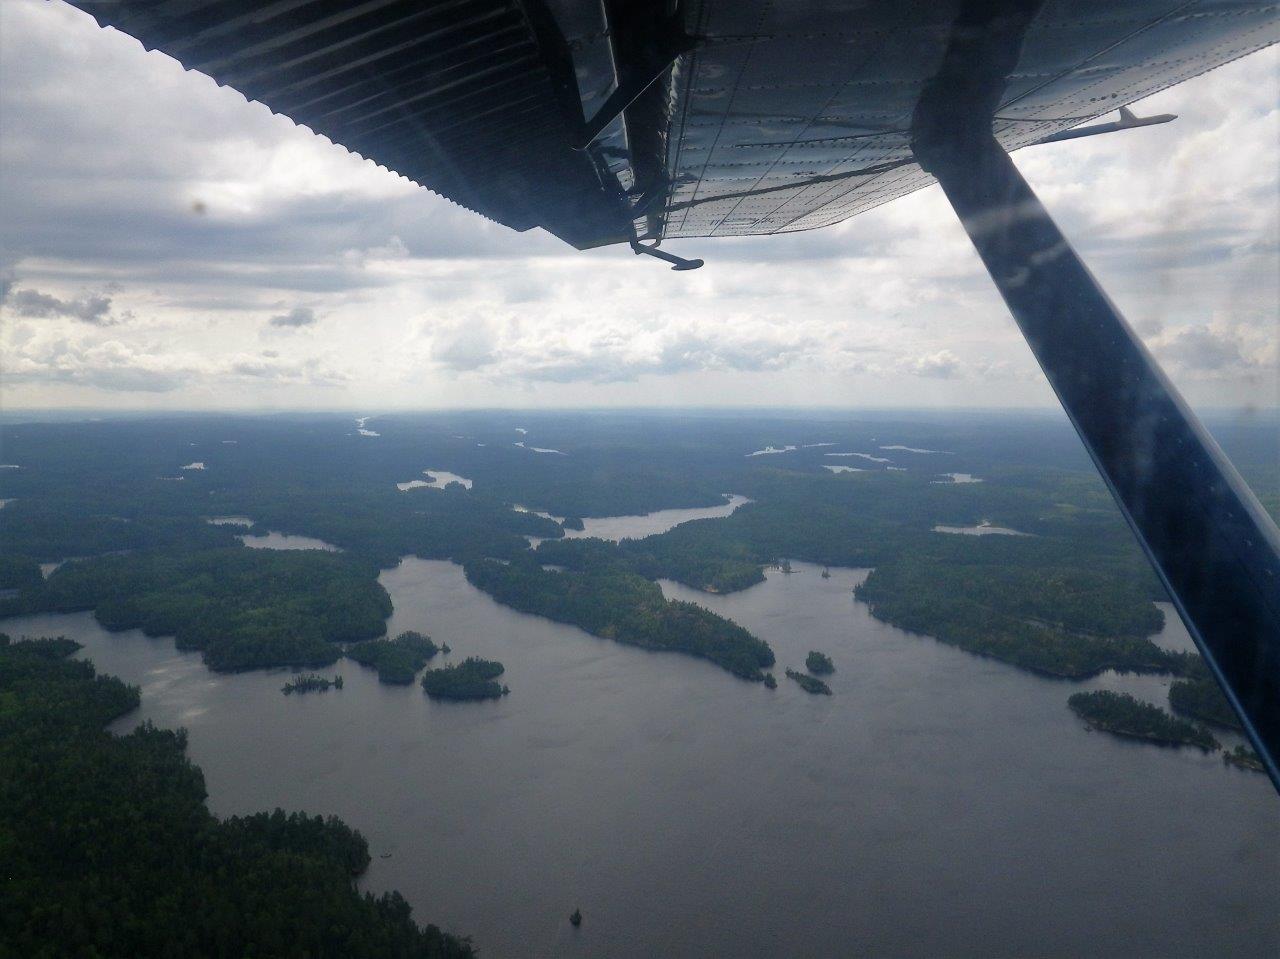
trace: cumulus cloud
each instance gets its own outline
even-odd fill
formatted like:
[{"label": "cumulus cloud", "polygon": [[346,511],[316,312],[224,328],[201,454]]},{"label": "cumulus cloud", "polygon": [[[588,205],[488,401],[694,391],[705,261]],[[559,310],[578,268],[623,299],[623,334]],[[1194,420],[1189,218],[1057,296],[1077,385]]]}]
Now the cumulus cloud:
[{"label": "cumulus cloud", "polygon": [[1215,332],[1206,327],[1194,327],[1180,330],[1162,350],[1163,354],[1189,369],[1201,371],[1216,371],[1247,364],[1241,352],[1239,338],[1230,332]]},{"label": "cumulus cloud", "polygon": [[603,384],[633,381],[645,375],[667,376],[695,372],[767,372],[826,361],[845,354],[820,331],[821,320],[793,323],[789,329],[779,329],[770,317],[737,316],[709,321],[693,321],[677,315],[643,316],[631,310],[615,317],[567,306],[553,314],[535,317],[498,313],[463,315],[444,322],[426,323],[421,332],[430,342],[427,354],[436,365],[452,372],[478,372],[496,381]]},{"label": "cumulus cloud", "polygon": [[112,392],[164,393],[179,389],[194,371],[190,365],[174,358],[141,351],[117,340],[94,342],[63,336],[28,336],[20,337],[18,349],[6,351],[5,379],[14,382],[60,382]]},{"label": "cumulus cloud", "polygon": [[1246,323],[1228,323],[1219,319],[1209,323],[1193,324],[1165,330],[1148,342],[1159,360],[1171,365],[1174,371],[1200,381],[1220,381],[1240,378],[1252,380],[1269,371],[1274,374],[1280,363],[1280,325],[1274,322],[1269,326],[1256,326]]},{"label": "cumulus cloud", "polygon": [[931,354],[907,360],[903,365],[904,370],[915,375],[929,378],[944,379],[949,379],[958,375],[961,367],[961,360],[950,350],[944,349]]},{"label": "cumulus cloud", "polygon": [[212,371],[244,378],[290,384],[335,385],[347,382],[349,378],[348,374],[317,357],[293,358],[282,358],[277,351],[263,351],[255,355],[242,355],[231,357],[220,370]]},{"label": "cumulus cloud", "polygon": [[318,320],[312,307],[297,306],[285,313],[273,316],[267,321],[271,327],[296,328],[314,325]]}]

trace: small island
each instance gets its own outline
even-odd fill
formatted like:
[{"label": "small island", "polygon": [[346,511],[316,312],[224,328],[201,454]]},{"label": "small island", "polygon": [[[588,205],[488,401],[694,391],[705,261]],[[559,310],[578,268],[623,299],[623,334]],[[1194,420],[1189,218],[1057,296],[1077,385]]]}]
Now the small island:
[{"label": "small island", "polygon": [[575,531],[585,531],[585,526],[583,519],[579,517],[565,517],[560,524],[563,529]]},{"label": "small island", "polygon": [[509,693],[509,688],[494,681],[505,671],[502,663],[470,657],[462,662],[451,666],[427,670],[422,676],[421,685],[428,696],[434,699],[471,700],[498,698]]},{"label": "small island", "polygon": [[292,682],[285,684],[281,689],[282,693],[289,695],[296,693],[303,694],[316,691],[323,692],[327,691],[331,688],[338,689],[343,689],[343,677],[338,676],[331,680],[317,674],[309,673],[300,676]]},{"label": "small island", "polygon": [[1233,750],[1228,751],[1224,750],[1223,758],[1224,764],[1258,772],[1266,772],[1260,758],[1256,752],[1247,746],[1238,744]]},{"label": "small island", "polygon": [[1163,745],[1179,746],[1188,745],[1210,752],[1219,748],[1219,743],[1204,727],[1177,719],[1159,707],[1139,700],[1128,694],[1119,694],[1108,690],[1073,694],[1068,701],[1069,707],[1092,727],[1120,736],[1145,740]]},{"label": "small island", "polygon": [[428,636],[415,631],[404,631],[391,640],[373,640],[354,644],[347,649],[346,656],[364,666],[377,669],[379,681],[383,683],[405,685],[412,683],[418,672],[438,653],[442,651]]},{"label": "small island", "polygon": [[807,656],[806,661],[806,667],[809,672],[815,675],[829,675],[835,672],[835,666],[829,656],[817,651],[810,651]]},{"label": "small island", "polygon": [[580,926],[582,922],[582,915],[580,909],[576,908],[570,917],[570,922],[575,928]]},{"label": "small island", "polygon": [[776,679],[772,673],[766,673],[763,681],[764,685],[767,689],[773,690],[777,688],[777,684]]},{"label": "small island", "polygon": [[797,682],[803,690],[811,694],[832,695],[831,691],[826,683],[812,676],[787,668],[786,673],[787,677]]}]

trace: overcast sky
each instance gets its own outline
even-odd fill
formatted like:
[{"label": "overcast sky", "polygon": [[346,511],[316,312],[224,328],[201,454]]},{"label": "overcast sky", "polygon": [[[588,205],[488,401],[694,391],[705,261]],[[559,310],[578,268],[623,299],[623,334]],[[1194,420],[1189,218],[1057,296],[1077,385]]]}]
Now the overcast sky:
[{"label": "overcast sky", "polygon": [[[581,255],[540,231],[518,234],[475,217],[275,115],[56,1],[0,0],[0,404],[7,407],[392,409],[406,407],[643,405],[1046,406],[1053,397],[938,188],[933,187],[830,229],[785,237],[671,242],[673,251],[707,259],[702,271],[679,274],[619,247]],[[1275,406],[1280,398],[1280,61],[1275,47],[1142,102],[1138,111],[1181,114],[1165,126],[1021,151],[1015,159],[1111,294],[1195,406]]]}]

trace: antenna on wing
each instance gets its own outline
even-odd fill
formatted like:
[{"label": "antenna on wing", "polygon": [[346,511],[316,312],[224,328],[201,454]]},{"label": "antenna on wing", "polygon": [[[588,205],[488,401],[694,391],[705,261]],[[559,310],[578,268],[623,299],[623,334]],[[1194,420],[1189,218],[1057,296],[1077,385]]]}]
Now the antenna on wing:
[{"label": "antenna on wing", "polygon": [[1127,107],[1121,106],[1119,110],[1119,119],[1115,121],[1070,129],[1050,135],[1032,145],[1037,145],[1125,130],[1166,123],[1176,119],[1178,115],[1170,114],[1155,115],[1148,117],[1138,117]]}]

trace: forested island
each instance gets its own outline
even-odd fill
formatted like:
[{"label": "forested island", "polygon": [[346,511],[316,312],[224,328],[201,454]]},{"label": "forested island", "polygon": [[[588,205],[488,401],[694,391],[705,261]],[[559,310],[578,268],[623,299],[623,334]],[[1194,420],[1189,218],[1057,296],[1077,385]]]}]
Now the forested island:
[{"label": "forested island", "polygon": [[294,693],[303,694],[311,692],[326,692],[331,688],[341,690],[344,684],[341,676],[337,676],[332,680],[313,673],[309,673],[300,676],[296,679],[284,685],[281,690],[286,696]]},{"label": "forested island", "polygon": [[392,606],[372,566],[341,555],[314,551],[253,550],[239,547],[185,552],[142,552],[107,556],[66,564],[55,571],[49,579],[0,604],[0,615],[35,612],[90,610],[107,630],[141,629],[149,636],[173,635],[178,649],[200,650],[207,665],[218,672],[282,666],[316,668],[331,665],[343,654],[341,644],[382,636]]},{"label": "forested island", "polygon": [[1164,745],[1178,746],[1187,745],[1197,747],[1207,752],[1219,749],[1219,743],[1205,728],[1176,718],[1157,706],[1141,701],[1132,696],[1104,690],[1073,694],[1068,700],[1069,707],[1092,727],[1120,736],[1144,740]]},{"label": "forested island", "polygon": [[460,663],[440,668],[426,670],[422,676],[421,685],[428,696],[434,699],[465,700],[495,699],[508,694],[510,689],[495,680],[505,669],[501,663],[474,657],[469,657]]},{"label": "forested island", "polygon": [[359,956],[371,959],[461,959],[475,955],[469,943],[432,926],[418,927],[400,894],[360,894],[353,883],[370,862],[365,838],[339,820],[278,810],[220,820],[207,811],[204,776],[185,756],[186,734],[144,724],[125,736],[109,735],[103,726],[139,706],[139,690],[111,677],[97,675],[91,662],[67,658],[79,645],[63,639],[15,642],[0,634],[0,849],[5,850],[0,899],[0,952],[36,959],[64,956]]},{"label": "forested island", "polygon": [[831,695],[832,693],[828,685],[820,679],[788,668],[785,675],[796,682],[806,692],[812,694]]},{"label": "forested island", "polygon": [[1257,772],[1265,772],[1265,768],[1258,754],[1252,749],[1244,745],[1237,745],[1231,750],[1224,750],[1223,758],[1224,764]]},{"label": "forested island", "polygon": [[428,636],[415,631],[404,631],[391,640],[371,640],[348,646],[345,655],[359,664],[376,669],[380,683],[407,685],[413,682],[419,670],[441,650]]},{"label": "forested island", "polygon": [[773,665],[775,659],[769,646],[741,627],[691,603],[665,600],[658,585],[620,565],[610,564],[580,572],[544,571],[538,558],[528,555],[505,564],[486,559],[464,565],[468,581],[505,605],[579,627],[596,636],[648,649],[677,651],[704,658],[747,680],[764,681],[763,669]]},{"label": "forested island", "polygon": [[810,651],[806,658],[806,669],[811,673],[818,676],[834,674],[835,669],[834,665],[830,657],[818,651]]}]

